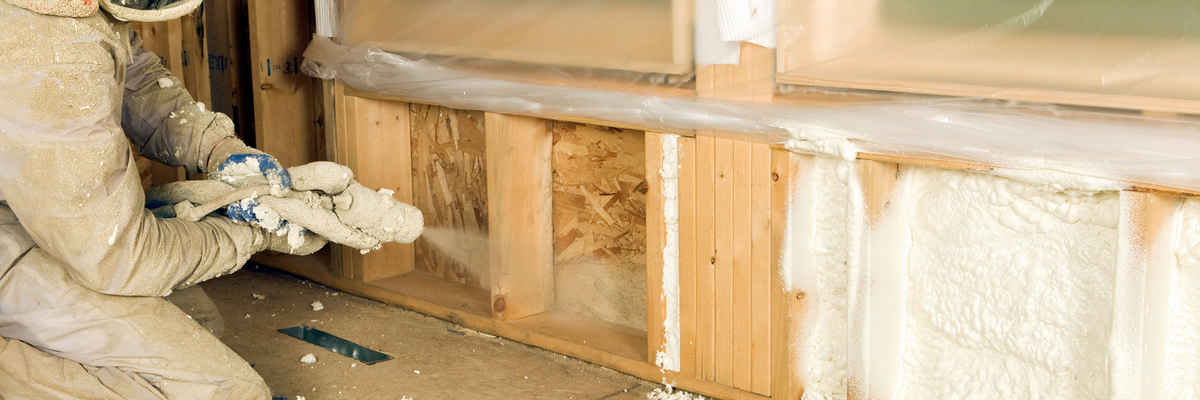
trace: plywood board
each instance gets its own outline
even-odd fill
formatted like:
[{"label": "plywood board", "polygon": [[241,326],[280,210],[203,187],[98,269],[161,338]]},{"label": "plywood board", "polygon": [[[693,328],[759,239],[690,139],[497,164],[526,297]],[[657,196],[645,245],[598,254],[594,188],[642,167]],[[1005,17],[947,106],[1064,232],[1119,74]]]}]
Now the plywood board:
[{"label": "plywood board", "polygon": [[[443,228],[468,235],[486,236],[488,229],[487,179],[484,116],[482,112],[453,110],[444,107],[413,104],[409,107],[412,123],[412,148],[413,204],[423,212],[427,227]],[[458,248],[453,255],[436,248],[426,238],[416,241],[416,268],[446,280],[484,289],[488,288],[487,248]]]},{"label": "plywood board", "polygon": [[345,43],[375,46],[392,51],[483,58],[557,65],[680,74],[692,71],[692,53],[691,0],[627,0],[611,1],[589,0],[565,2],[553,0],[525,0],[517,2],[501,2],[486,0],[459,0],[432,2],[416,0],[348,0],[342,2],[342,39]]},{"label": "plywood board", "polygon": [[646,176],[646,149],[643,132],[570,123],[554,122],[553,127],[553,212],[556,283],[556,308],[562,310],[641,330],[646,330],[647,181]]}]

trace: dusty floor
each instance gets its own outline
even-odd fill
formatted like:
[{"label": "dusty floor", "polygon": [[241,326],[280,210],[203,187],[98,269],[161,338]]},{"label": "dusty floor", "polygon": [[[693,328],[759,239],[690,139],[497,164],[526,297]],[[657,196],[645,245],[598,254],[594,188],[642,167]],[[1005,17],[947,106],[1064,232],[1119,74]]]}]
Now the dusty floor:
[{"label": "dusty floor", "polygon": [[[511,341],[482,335],[443,321],[370,300],[350,295],[269,269],[249,267],[245,271],[205,283],[204,288],[216,303],[225,319],[226,333],[223,339],[231,348],[248,360],[265,379],[277,397],[303,395],[309,400],[332,399],[400,399],[407,395],[413,399],[643,399],[656,385],[611,370]],[[394,359],[369,366],[279,333],[276,329],[306,324],[391,355]],[[307,365],[298,360],[307,353],[313,353],[319,361]],[[312,312],[312,301],[321,301],[325,310]]]}]

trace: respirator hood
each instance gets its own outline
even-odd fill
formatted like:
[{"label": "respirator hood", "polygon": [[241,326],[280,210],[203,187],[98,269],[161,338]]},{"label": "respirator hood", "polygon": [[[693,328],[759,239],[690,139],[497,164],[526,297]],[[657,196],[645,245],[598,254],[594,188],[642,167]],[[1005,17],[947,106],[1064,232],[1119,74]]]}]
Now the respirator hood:
[{"label": "respirator hood", "polygon": [[202,0],[99,0],[100,7],[117,19],[122,21],[153,22],[172,20],[183,16],[192,12],[201,5]]}]

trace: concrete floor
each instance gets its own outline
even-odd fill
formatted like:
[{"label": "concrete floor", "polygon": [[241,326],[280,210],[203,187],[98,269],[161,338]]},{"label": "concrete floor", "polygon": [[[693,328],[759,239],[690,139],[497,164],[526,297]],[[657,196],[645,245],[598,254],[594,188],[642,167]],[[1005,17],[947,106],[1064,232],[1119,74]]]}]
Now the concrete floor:
[{"label": "concrete floor", "polygon": [[[252,364],[278,396],[305,396],[308,400],[331,399],[468,399],[596,399],[617,400],[644,399],[657,385],[598,366],[511,341],[473,332],[457,325],[345,293],[269,269],[249,267],[239,273],[202,284],[225,318],[225,343]],[[369,366],[282,334],[275,330],[303,324],[309,325],[395,357],[395,359]],[[309,352],[319,359],[315,364],[302,364],[298,360]],[[320,301],[325,309],[313,312],[311,302]]]}]

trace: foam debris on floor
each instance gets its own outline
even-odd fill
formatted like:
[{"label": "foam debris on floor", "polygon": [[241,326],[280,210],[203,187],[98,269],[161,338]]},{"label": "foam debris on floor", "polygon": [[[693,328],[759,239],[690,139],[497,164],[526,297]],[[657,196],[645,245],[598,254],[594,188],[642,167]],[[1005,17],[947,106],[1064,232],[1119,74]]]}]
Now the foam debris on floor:
[{"label": "foam debris on floor", "polygon": [[[621,400],[644,399],[657,385],[601,367],[385,304],[350,295],[286,274],[265,268],[249,267],[238,273],[204,283],[204,287],[225,317],[227,328],[223,341],[255,367],[277,396],[295,398],[297,394],[316,399],[362,399],[407,397],[413,399],[592,399]],[[324,349],[277,332],[279,327],[307,325],[395,357],[390,361],[368,366],[351,358],[320,354]],[[309,365],[298,362],[300,356],[313,353],[318,362]],[[313,311],[312,304],[318,298],[326,311]]]}]

